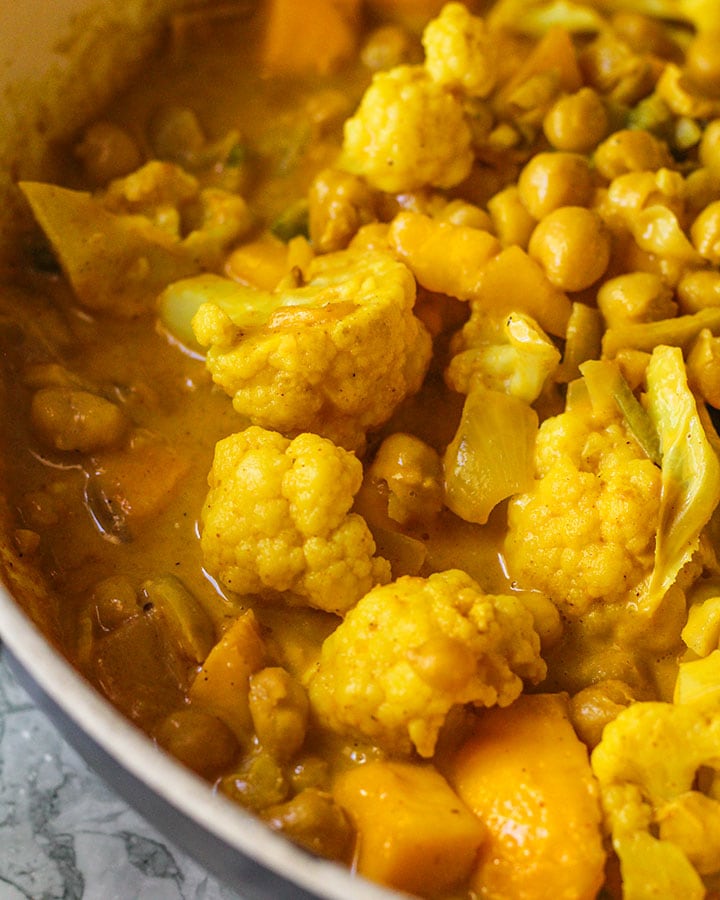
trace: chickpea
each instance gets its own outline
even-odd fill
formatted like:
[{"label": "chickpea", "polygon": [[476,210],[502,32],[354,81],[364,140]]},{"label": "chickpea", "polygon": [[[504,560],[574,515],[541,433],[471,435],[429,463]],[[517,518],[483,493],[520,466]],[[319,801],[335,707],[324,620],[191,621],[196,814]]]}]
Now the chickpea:
[{"label": "chickpea", "polygon": [[417,62],[422,59],[422,47],[408,29],[396,24],[388,24],[379,27],[370,34],[361,51],[361,59],[364,65],[372,71],[386,70],[402,64]]},{"label": "chickpea", "polygon": [[702,30],[696,34],[687,47],[685,61],[687,74],[692,82],[706,95],[713,97],[720,97],[720,57],[717,52],[720,44],[720,28]]},{"label": "chickpea", "polygon": [[287,799],[290,789],[289,780],[285,771],[278,761],[265,752],[259,752],[245,760],[239,770],[222,778],[219,784],[220,791],[233,800],[250,809],[259,811],[283,802]]},{"label": "chickpea", "polygon": [[551,145],[558,150],[581,153],[589,151],[593,148],[606,136],[609,126],[608,114],[601,98],[593,88],[583,87],[578,92],[560,97],[552,106],[546,115],[543,124],[544,133]]},{"label": "chickpea", "polygon": [[555,210],[541,220],[533,232],[528,247],[529,254],[540,263],[551,283],[563,290],[570,291],[580,291],[595,283],[606,271],[610,258],[610,240],[609,235],[599,215],[593,211],[578,206],[567,206]]},{"label": "chickpea", "polygon": [[613,327],[631,322],[648,322],[664,318],[671,318],[677,314],[677,305],[672,298],[672,291],[658,274],[646,272],[631,272],[606,281],[598,290],[597,299],[598,306],[603,315],[607,327]]},{"label": "chickpea", "polygon": [[720,169],[714,169],[706,167],[701,167],[690,172],[685,179],[685,208],[691,220],[701,212],[711,203],[720,199]]},{"label": "chickpea", "polygon": [[257,736],[265,751],[277,759],[284,762],[292,758],[304,743],[309,713],[309,703],[305,690],[285,669],[278,667],[266,667],[250,677],[249,701],[250,711]]},{"label": "chickpea", "polygon": [[127,431],[128,423],[126,416],[114,403],[87,391],[59,387],[41,389],[33,397],[31,408],[32,423],[41,438],[49,445],[60,451],[91,452],[118,444]]},{"label": "chickpea", "polygon": [[594,160],[597,171],[609,181],[618,176],[633,171],[656,170],[660,168],[672,168],[673,164],[672,158],[666,144],[647,131],[626,129],[613,132],[595,151]]},{"label": "chickpea", "polygon": [[529,212],[521,201],[519,191],[516,185],[510,185],[499,192],[489,199],[487,206],[493,225],[493,230],[504,246],[517,245],[526,249],[537,221]]},{"label": "chickpea", "polygon": [[712,270],[704,269],[684,273],[679,282],[676,291],[681,312],[691,314],[707,307],[720,306],[720,272]]},{"label": "chickpea", "polygon": [[82,162],[86,176],[90,182],[98,186],[104,185],[111,180],[128,174],[140,166],[142,159],[141,153],[134,139],[122,128],[109,122],[100,121],[90,125],[84,133],[82,141],[75,149],[75,154]]},{"label": "chickpea", "polygon": [[712,169],[720,169],[720,117],[708,123],[703,132],[699,147],[699,158],[702,165]]},{"label": "chickpea", "polygon": [[327,859],[342,860],[347,859],[351,846],[353,830],[344,812],[333,799],[331,795],[313,788],[308,788],[287,802],[267,809],[263,816],[272,829],[283,832],[287,837],[314,853]]},{"label": "chickpea", "polygon": [[240,750],[236,737],[224,722],[215,716],[198,709],[188,708],[174,712],[165,718],[156,729],[154,736],[157,743],[182,763],[203,777],[213,779],[235,762]]},{"label": "chickpea", "polygon": [[297,793],[309,788],[327,789],[331,783],[330,767],[328,761],[319,756],[308,755],[298,760],[291,772],[291,783],[293,791]]},{"label": "chickpea", "polygon": [[543,651],[550,649],[558,643],[563,633],[563,623],[557,607],[546,595],[539,591],[524,591],[515,593],[533,616],[535,630],[537,631]]},{"label": "chickpea", "polygon": [[206,145],[206,138],[194,110],[181,106],[169,105],[160,107],[155,113],[149,125],[150,140],[157,158],[184,164],[190,164],[197,160]]},{"label": "chickpea", "polygon": [[369,476],[372,481],[385,483],[388,491],[388,514],[390,518],[402,524],[413,522],[427,523],[433,520],[443,507],[442,465],[439,455],[434,449],[418,438],[408,434],[395,433],[384,440],[369,470]]},{"label": "chickpea", "polygon": [[620,712],[637,699],[629,685],[619,680],[610,679],[588,686],[573,696],[570,703],[570,714],[571,720],[580,738],[592,749],[599,743],[605,725],[614,720]]},{"label": "chickpea", "polygon": [[720,201],[715,201],[707,206],[697,217],[693,223],[690,230],[693,245],[704,258],[714,265],[720,264]]},{"label": "chickpea", "polygon": [[640,13],[621,11],[611,16],[611,24],[614,31],[637,53],[644,54],[648,53],[678,62],[682,55],[680,48],[660,22]]},{"label": "chickpea", "polygon": [[333,169],[322,170],[311,184],[308,197],[309,232],[313,243],[319,252],[326,252],[343,249],[362,226],[376,221],[374,194],[361,178]]},{"label": "chickpea", "polygon": [[140,608],[135,587],[130,579],[125,576],[120,575],[108,577],[97,583],[93,591],[93,598],[98,623],[101,629],[105,631],[112,630],[134,615],[139,614]]},{"label": "chickpea", "polygon": [[493,224],[489,214],[476,205],[462,200],[457,199],[451,201],[439,211],[436,216],[437,220],[457,225],[462,225],[488,231],[493,232]]},{"label": "chickpea", "polygon": [[593,180],[588,161],[579,154],[560,152],[537,153],[526,165],[522,171],[518,180],[518,188],[520,199],[533,217],[539,221],[549,213],[561,207],[589,205],[593,195]]}]

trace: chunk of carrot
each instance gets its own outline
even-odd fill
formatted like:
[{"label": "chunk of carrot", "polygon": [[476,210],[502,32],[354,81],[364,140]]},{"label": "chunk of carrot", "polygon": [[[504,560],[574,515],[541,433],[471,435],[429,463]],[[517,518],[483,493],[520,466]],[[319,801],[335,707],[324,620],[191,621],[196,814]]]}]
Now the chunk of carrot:
[{"label": "chunk of carrot", "polygon": [[354,52],[358,41],[361,4],[360,0],[305,0],[301,3],[296,0],[269,0],[266,10],[267,23],[261,50],[261,66],[269,74],[315,73],[324,74],[337,70]]},{"label": "chunk of carrot", "polygon": [[490,836],[484,845],[470,885],[486,900],[544,900],[549,897],[588,900],[594,899],[603,882],[605,858],[601,833],[601,815],[597,786],[590,768],[587,750],[576,735],[569,719],[566,694],[521,695],[510,707],[489,709],[480,716],[474,730],[441,769],[461,798],[486,825]]}]

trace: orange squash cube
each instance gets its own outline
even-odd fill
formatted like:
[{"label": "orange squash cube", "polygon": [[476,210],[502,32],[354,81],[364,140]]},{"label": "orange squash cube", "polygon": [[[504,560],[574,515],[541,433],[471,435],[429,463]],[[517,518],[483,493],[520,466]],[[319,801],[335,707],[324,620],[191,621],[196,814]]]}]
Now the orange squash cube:
[{"label": "orange squash cube", "polygon": [[454,792],[442,776],[432,766],[388,761],[374,761],[339,775],[334,788],[334,799],[347,811],[357,830],[356,866],[360,875],[399,890],[431,896],[451,890],[464,882],[474,866],[479,848],[485,838],[485,828]]}]

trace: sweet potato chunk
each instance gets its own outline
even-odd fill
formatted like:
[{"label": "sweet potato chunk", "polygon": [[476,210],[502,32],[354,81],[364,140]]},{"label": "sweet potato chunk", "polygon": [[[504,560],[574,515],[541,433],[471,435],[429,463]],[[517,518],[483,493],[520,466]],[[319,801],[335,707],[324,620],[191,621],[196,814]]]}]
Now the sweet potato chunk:
[{"label": "sweet potato chunk", "polygon": [[334,798],[348,813],[358,832],[356,855],[359,874],[399,890],[431,896],[450,890],[463,882],[472,869],[485,834],[484,826],[468,809],[439,773],[432,766],[397,762],[377,761],[343,773],[334,786]]},{"label": "sweet potato chunk", "polygon": [[335,70],[352,56],[358,38],[359,18],[359,0],[306,0],[302,3],[292,0],[269,0],[267,18],[268,23],[262,48],[261,64],[268,73],[310,73],[326,74]]},{"label": "sweet potato chunk", "polygon": [[510,706],[484,712],[471,736],[462,744],[449,763],[446,774],[451,785],[488,828],[489,835],[470,883],[483,897],[495,900],[544,900],[548,897],[592,900],[603,883],[605,856],[602,846],[598,792],[589,764],[586,748],[577,737],[568,718],[566,695],[523,695]]},{"label": "sweet potato chunk", "polygon": [[190,688],[189,695],[192,704],[212,713],[225,722],[240,740],[246,739],[252,731],[252,721],[249,708],[249,677],[265,664],[265,649],[254,613],[250,609],[238,618],[209,653]]}]

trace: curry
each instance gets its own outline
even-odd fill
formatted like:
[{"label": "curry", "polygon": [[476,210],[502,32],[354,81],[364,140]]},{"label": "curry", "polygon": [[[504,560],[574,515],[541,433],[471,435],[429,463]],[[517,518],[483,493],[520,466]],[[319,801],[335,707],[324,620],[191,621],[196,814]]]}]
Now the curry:
[{"label": "curry", "polygon": [[718,555],[720,343],[720,13],[713,2],[502,0],[492,4],[398,0],[270,0],[207,5],[172,18],[165,46],[137,81],[59,153],[54,179],[18,185],[37,224],[24,246],[25,263],[0,288],[6,502],[12,513],[15,550],[49,586],[57,641],[74,666],[161,747],[293,842],[391,888],[432,898],[710,897],[720,890],[720,569]]}]

